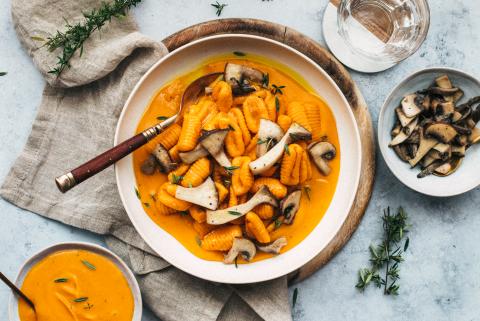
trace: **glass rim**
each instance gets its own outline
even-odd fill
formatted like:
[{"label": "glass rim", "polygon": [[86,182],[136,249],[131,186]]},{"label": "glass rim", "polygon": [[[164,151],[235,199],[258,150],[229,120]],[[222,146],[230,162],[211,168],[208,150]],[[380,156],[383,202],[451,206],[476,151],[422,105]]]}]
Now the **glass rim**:
[{"label": "glass rim", "polygon": [[373,62],[378,62],[378,59],[385,59],[385,62],[392,63],[396,64],[406,59],[415,53],[421,46],[424,42],[428,34],[430,26],[430,8],[427,0],[417,0],[424,8],[426,14],[424,18],[423,28],[423,32],[419,32],[418,38],[416,38],[416,44],[402,55],[396,59],[392,59],[392,56],[384,54],[376,55],[372,55],[365,51],[357,47],[353,46],[348,33],[340,21],[344,20],[341,13],[346,9],[347,2],[351,2],[353,0],[341,0],[337,8],[337,24],[338,32],[352,53],[361,55],[364,58]]}]

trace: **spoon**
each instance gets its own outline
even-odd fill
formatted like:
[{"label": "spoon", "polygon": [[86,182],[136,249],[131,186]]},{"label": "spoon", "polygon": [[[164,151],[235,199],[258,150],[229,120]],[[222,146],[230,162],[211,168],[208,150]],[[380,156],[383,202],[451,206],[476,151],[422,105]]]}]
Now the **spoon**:
[{"label": "spoon", "polygon": [[0,279],[9,287],[21,298],[35,311],[35,307],[32,301],[18,288],[2,273],[0,271]]},{"label": "spoon", "polygon": [[55,178],[56,185],[63,194],[80,183],[102,171],[106,168],[113,164],[142,146],[155,137],[176,121],[179,122],[185,109],[185,105],[195,102],[206,87],[219,77],[222,73],[218,72],[208,74],[201,77],[192,82],[186,89],[183,95],[178,113],[172,116],[164,121],[153,126],[117,145],[96,157],[65,174]]}]

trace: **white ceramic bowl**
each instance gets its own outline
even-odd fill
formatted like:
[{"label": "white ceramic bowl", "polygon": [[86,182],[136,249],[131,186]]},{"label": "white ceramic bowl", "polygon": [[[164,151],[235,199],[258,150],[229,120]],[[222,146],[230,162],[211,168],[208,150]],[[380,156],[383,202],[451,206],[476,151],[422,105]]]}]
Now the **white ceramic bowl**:
[{"label": "white ceramic bowl", "polygon": [[392,148],[388,147],[391,138],[390,133],[395,121],[395,108],[398,107],[401,100],[405,95],[428,87],[433,83],[435,78],[446,73],[454,85],[461,88],[465,93],[459,104],[475,96],[480,95],[480,82],[475,78],[460,70],[450,68],[440,67],[422,70],[409,76],[393,89],[385,101],[380,112],[378,124],[378,139],[381,152],[389,168],[400,181],[410,188],[423,194],[440,197],[445,197],[457,195],[468,191],[480,185],[480,172],[477,170],[480,163],[480,146],[475,145],[468,149],[460,167],[452,174],[446,177],[439,177],[434,175],[430,175],[421,179],[417,178],[419,172],[419,168],[411,169],[409,164],[401,161]]},{"label": "white ceramic bowl", "polygon": [[243,264],[237,269],[232,265],[226,265],[221,262],[206,261],[193,255],[171,235],[156,225],[144,211],[134,191],[136,183],[131,155],[118,162],[115,167],[118,189],[125,208],[135,228],[152,249],[171,264],[188,273],[201,278],[222,283],[250,283],[268,280],[282,276],[300,267],[309,261],[325,247],[341,227],[351,208],[358,185],[362,152],[360,146],[359,132],[353,115],[345,98],[328,74],[311,60],[297,51],[280,43],[265,38],[247,35],[226,35],[211,36],[191,43],[171,53],[159,61],[146,73],[133,90],[125,105],[119,120],[115,137],[115,145],[134,135],[139,121],[153,94],[167,82],[194,69],[213,56],[239,51],[263,56],[288,66],[299,74],[319,93],[332,109],[337,124],[341,150],[340,173],[336,193],[323,219],[304,241],[289,251],[276,257],[248,264]]},{"label": "white ceramic bowl", "polygon": [[[59,243],[41,250],[28,259],[21,267],[14,282],[16,286],[20,288],[27,274],[34,265],[47,256],[55,252],[66,250],[85,250],[102,255],[114,263],[120,270],[126,279],[132,292],[134,300],[134,311],[132,321],[141,321],[142,315],[142,302],[141,293],[137,282],[133,274],[126,264],[116,255],[107,249],[92,243],[76,242],[70,243]],[[10,297],[9,306],[9,321],[20,321],[18,310],[18,300],[17,296],[12,294]]]}]

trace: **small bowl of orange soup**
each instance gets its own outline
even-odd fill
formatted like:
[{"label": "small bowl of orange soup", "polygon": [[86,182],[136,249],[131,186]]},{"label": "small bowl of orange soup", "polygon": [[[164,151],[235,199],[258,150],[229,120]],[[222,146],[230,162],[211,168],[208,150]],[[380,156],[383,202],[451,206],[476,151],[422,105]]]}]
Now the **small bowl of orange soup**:
[{"label": "small bowl of orange soup", "polygon": [[140,321],[142,314],[142,301],[138,284],[133,274],[124,262],[117,256],[108,250],[97,245],[86,243],[60,243],[40,251],[25,262],[21,268],[15,282],[18,287],[31,299],[35,306],[35,312],[25,302],[12,295],[9,307],[10,321],[103,321],[107,320],[124,321]]}]

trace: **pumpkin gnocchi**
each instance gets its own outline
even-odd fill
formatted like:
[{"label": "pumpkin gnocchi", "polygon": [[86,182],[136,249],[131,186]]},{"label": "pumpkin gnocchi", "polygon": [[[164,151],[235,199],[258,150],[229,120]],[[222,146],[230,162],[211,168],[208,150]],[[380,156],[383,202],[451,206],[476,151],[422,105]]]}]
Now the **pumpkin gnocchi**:
[{"label": "pumpkin gnocchi", "polygon": [[[274,255],[260,250],[270,243],[282,237],[289,241],[278,253],[286,251],[301,242],[318,223],[325,212],[334,193],[339,171],[339,150],[333,159],[323,160],[331,170],[328,176],[321,175],[316,167],[317,162],[308,147],[319,141],[328,141],[338,149],[338,138],[333,116],[323,101],[286,73],[252,60],[233,61],[221,59],[203,67],[203,73],[224,71],[224,76],[211,83],[194,103],[186,108],[183,116],[159,135],[154,142],[161,145],[167,152],[162,154],[162,159],[151,152],[154,145],[134,151],[135,174],[137,179],[138,195],[146,211],[158,225],[170,233],[195,255],[205,259],[222,261],[227,252],[231,251],[236,238],[250,239],[259,246],[256,254],[249,261],[265,259]],[[181,77],[174,82],[175,88],[166,87],[160,91],[161,99],[154,99],[139,124],[138,131],[150,126],[156,114],[166,106],[180,106],[182,92],[198,73],[192,73]],[[283,130],[284,139],[265,137],[269,132],[261,119],[269,120]],[[142,169],[148,159],[149,165],[170,169],[164,172],[152,170],[144,173]],[[308,198],[303,191],[300,198],[291,196],[307,186],[309,191]],[[253,171],[253,163],[264,163],[262,171]],[[246,263],[245,259],[238,255],[239,263]],[[153,206],[146,206],[149,202],[148,197],[152,198]],[[169,167],[163,165],[166,157]],[[220,216],[223,221],[216,221]],[[321,177],[321,181],[314,178]]]}]

